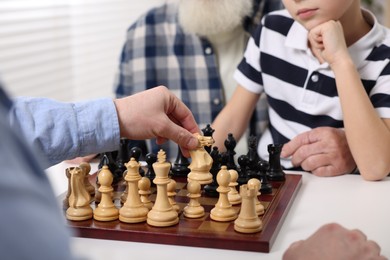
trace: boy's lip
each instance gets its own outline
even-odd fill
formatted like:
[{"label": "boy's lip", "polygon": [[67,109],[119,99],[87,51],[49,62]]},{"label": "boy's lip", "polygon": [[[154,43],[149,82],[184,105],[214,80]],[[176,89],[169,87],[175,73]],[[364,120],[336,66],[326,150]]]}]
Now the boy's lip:
[{"label": "boy's lip", "polygon": [[319,9],[315,8],[302,8],[297,11],[297,16],[301,18],[302,19],[307,19],[314,15],[314,13]]}]

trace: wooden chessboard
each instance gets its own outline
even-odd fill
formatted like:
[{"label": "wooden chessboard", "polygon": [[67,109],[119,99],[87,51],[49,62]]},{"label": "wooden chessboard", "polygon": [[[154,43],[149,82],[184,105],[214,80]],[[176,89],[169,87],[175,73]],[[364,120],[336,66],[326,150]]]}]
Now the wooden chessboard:
[{"label": "wooden chessboard", "polygon": [[[84,221],[67,221],[68,225],[76,231],[75,235],[80,237],[126,241],[153,243],[199,247],[262,252],[266,253],[270,252],[272,246],[287,214],[301,185],[301,175],[293,174],[286,174],[286,182],[270,182],[273,186],[273,190],[272,194],[263,194],[258,197],[265,207],[265,213],[262,217],[263,227],[263,231],[252,234],[245,234],[239,233],[234,230],[234,221],[228,222],[217,222],[210,219],[209,213],[214,206],[218,199],[209,197],[202,196],[199,201],[204,208],[206,213],[204,217],[197,219],[188,219],[183,215],[182,210],[186,205],[189,200],[186,196],[187,192],[185,179],[181,178],[175,178],[177,185],[177,194],[175,199],[181,210],[179,214],[180,221],[177,225],[169,227],[154,227],[149,225],[145,222],[136,224],[131,224],[120,222],[119,220],[107,222],[96,221],[92,219]],[[121,207],[119,198],[124,187],[118,187],[114,193],[115,203],[118,208]],[[155,198],[155,188],[152,187],[152,194],[150,197],[153,202]],[[91,202],[91,207],[96,208],[95,202]],[[64,199],[66,194],[63,194],[60,199]],[[95,173],[91,178],[97,178]],[[90,183],[94,183],[93,179]]]}]

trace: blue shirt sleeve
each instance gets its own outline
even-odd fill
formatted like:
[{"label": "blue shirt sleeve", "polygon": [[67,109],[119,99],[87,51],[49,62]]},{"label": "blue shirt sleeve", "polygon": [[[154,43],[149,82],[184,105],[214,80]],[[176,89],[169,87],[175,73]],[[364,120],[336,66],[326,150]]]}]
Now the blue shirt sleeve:
[{"label": "blue shirt sleeve", "polygon": [[64,160],[95,153],[118,150],[120,138],[119,124],[116,109],[113,100],[106,98],[89,101],[74,103],[65,103],[45,98],[35,98],[19,97],[14,100],[13,105],[9,113],[9,122],[12,128],[21,134],[23,139],[27,140],[30,145],[37,151],[41,151],[48,158],[48,162],[43,162],[45,167],[51,166]]}]

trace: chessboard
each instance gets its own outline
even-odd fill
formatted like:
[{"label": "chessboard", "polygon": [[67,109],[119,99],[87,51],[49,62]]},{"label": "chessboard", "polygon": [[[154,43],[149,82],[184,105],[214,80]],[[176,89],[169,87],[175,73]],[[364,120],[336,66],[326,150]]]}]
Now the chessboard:
[{"label": "chessboard", "polygon": [[[198,247],[248,251],[269,253],[286,216],[302,183],[300,174],[286,174],[286,181],[270,181],[273,188],[271,194],[262,194],[258,197],[265,208],[265,212],[261,219],[263,223],[262,231],[256,233],[248,234],[239,233],[234,230],[234,221],[228,222],[218,222],[211,219],[209,214],[219,198],[208,197],[203,194],[199,201],[204,208],[206,213],[204,217],[197,219],[191,219],[184,217],[183,210],[189,200],[186,189],[186,178],[180,177],[173,177],[177,183],[175,201],[180,206],[179,223],[173,226],[167,227],[154,227],[149,225],[145,222],[141,223],[133,224],[124,223],[118,220],[106,222],[99,221],[92,219],[81,221],[73,221],[67,220],[67,224],[74,230],[74,235],[79,237],[114,240],[163,244]],[[119,209],[121,206],[120,197],[124,189],[124,185],[119,184],[114,187],[114,203]],[[96,173],[89,176],[90,184],[96,184]],[[156,188],[152,186],[152,193],[149,198],[154,201],[156,194]],[[98,206],[93,200],[90,205],[94,209]],[[60,201],[65,198],[66,194],[59,196]],[[239,211],[239,206],[234,206]]]}]

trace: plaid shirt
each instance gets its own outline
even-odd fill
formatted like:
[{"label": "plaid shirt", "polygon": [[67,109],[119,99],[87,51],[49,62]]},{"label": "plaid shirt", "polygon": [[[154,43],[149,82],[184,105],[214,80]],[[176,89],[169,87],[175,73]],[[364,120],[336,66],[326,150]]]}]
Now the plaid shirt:
[{"label": "plaid shirt", "polygon": [[[225,103],[224,92],[217,65],[215,53],[212,46],[208,40],[192,34],[186,34],[178,24],[177,9],[177,4],[166,4],[160,7],[152,9],[144,15],[129,28],[126,41],[121,54],[120,67],[115,86],[117,97],[127,96],[160,85],[165,85],[189,107],[201,129],[211,123],[222,109]],[[177,145],[171,142],[158,147],[153,140],[149,145],[149,150],[155,154],[161,148],[167,152],[168,158],[175,160],[177,153]],[[251,129],[262,129],[268,120],[264,103],[259,105],[254,122],[258,125]],[[269,1],[277,4],[281,1]],[[270,4],[267,10],[272,7]]]}]

